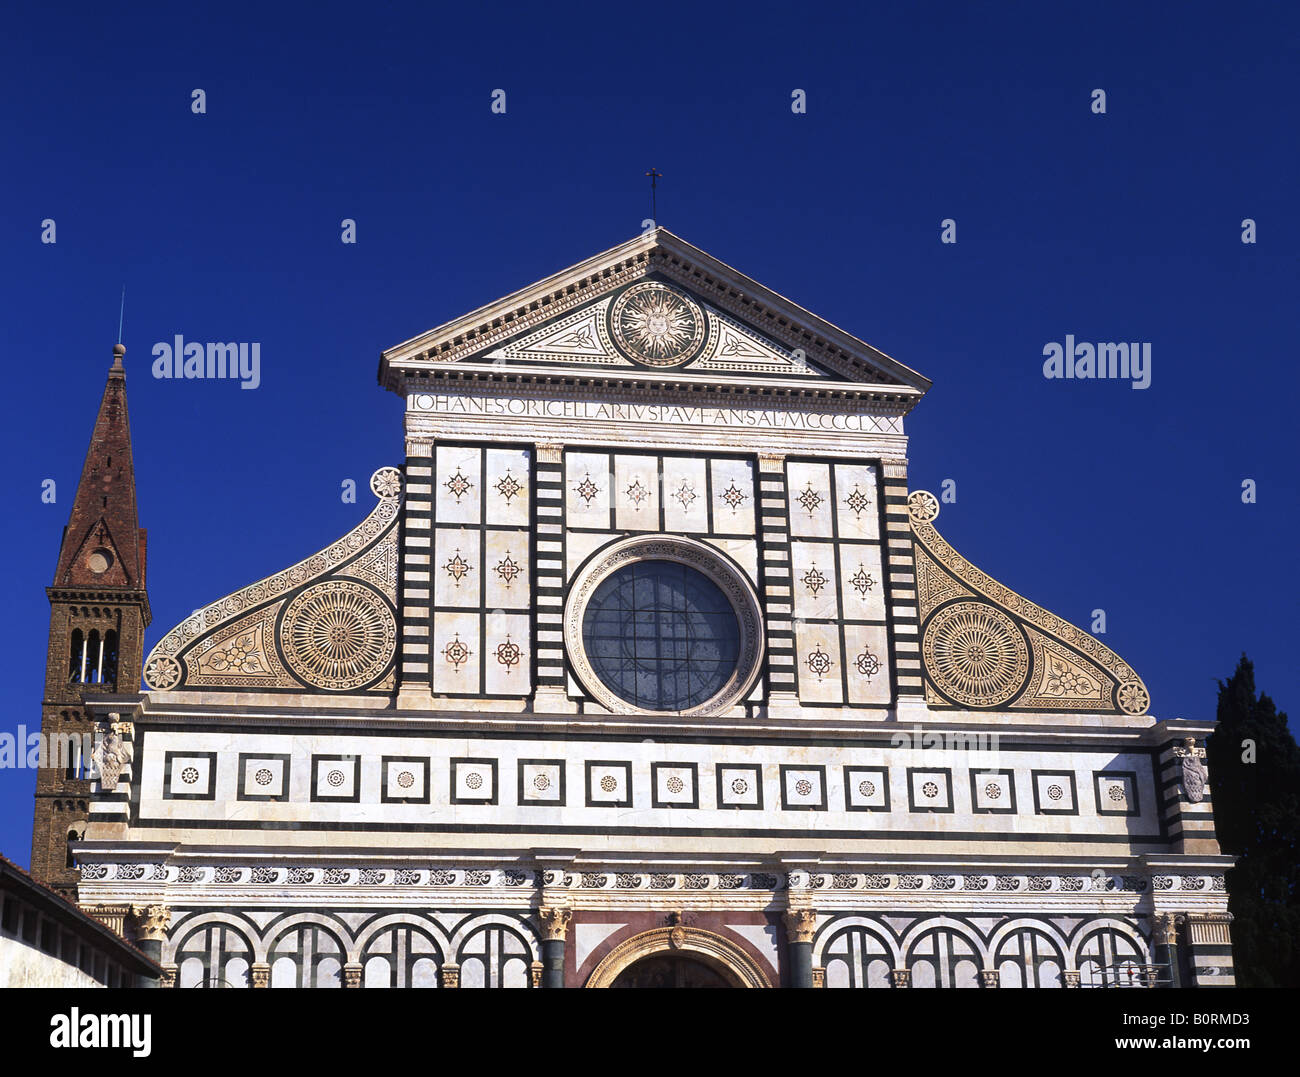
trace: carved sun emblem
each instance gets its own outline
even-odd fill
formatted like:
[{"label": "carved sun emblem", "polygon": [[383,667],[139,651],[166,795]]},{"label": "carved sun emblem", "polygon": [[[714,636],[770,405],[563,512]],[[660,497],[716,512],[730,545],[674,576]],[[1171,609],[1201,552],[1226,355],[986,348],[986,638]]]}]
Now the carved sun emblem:
[{"label": "carved sun emblem", "polygon": [[699,307],[678,291],[658,282],[644,282],[626,290],[611,307],[611,323],[614,336],[621,347],[641,362],[654,366],[671,366],[686,362],[696,354],[704,339],[704,318]]}]

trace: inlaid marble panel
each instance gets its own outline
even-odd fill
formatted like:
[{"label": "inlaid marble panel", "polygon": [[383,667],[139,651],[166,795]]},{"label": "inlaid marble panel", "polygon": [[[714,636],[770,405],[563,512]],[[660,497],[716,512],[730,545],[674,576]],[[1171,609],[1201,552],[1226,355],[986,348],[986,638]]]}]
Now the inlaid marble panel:
[{"label": "inlaid marble panel", "polygon": [[884,620],[886,615],[881,550],[879,545],[843,542],[838,545],[842,605],[844,617],[850,620]]},{"label": "inlaid marble panel", "polygon": [[709,500],[706,482],[706,465],[703,459],[670,456],[663,459],[664,528],[669,533],[694,534],[707,532],[709,527]]},{"label": "inlaid marble panel", "polygon": [[891,701],[892,689],[887,629],[881,625],[846,624],[842,628],[848,696],[849,703],[885,705]]},{"label": "inlaid marble panel", "polygon": [[434,605],[479,608],[482,596],[482,577],[480,549],[481,533],[478,529],[438,527],[435,532],[433,575]]},{"label": "inlaid marble panel", "polygon": [[434,491],[435,519],[441,523],[480,523],[482,502],[482,450],[470,447],[438,445],[435,451],[435,487]]},{"label": "inlaid marble panel", "polygon": [[530,518],[529,508],[531,495],[530,453],[523,449],[487,449],[485,453],[486,477],[486,503],[485,522],[489,525],[528,526]]},{"label": "inlaid marble panel", "polygon": [[829,465],[803,462],[789,462],[787,466],[788,510],[791,536],[804,537],[832,538],[834,529],[834,516]]},{"label": "inlaid marble panel", "polygon": [[834,544],[800,541],[794,541],[791,546],[792,586],[794,597],[794,611],[796,618],[836,620],[839,616],[838,588],[835,549]]},{"label": "inlaid marble panel", "polygon": [[615,527],[619,529],[657,530],[659,525],[660,489],[661,483],[658,457],[619,455],[615,457],[615,472],[612,495],[613,499]]},{"label": "inlaid marble panel", "polygon": [[834,469],[837,524],[839,537],[843,539],[879,539],[880,515],[877,499],[877,483],[876,468],[867,465],[835,464]]}]

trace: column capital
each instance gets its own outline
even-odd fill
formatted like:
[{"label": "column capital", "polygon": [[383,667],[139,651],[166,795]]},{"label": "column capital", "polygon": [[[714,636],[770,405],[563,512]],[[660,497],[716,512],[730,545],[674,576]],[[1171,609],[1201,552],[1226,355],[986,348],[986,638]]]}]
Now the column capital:
[{"label": "column capital", "polygon": [[171,912],[167,906],[159,904],[132,906],[130,912],[130,923],[136,939],[140,942],[165,940]]},{"label": "column capital", "polygon": [[1186,915],[1170,912],[1162,912],[1155,915],[1155,941],[1159,944],[1170,946],[1176,946],[1178,942],[1177,933],[1177,927],[1186,922]]},{"label": "column capital", "polygon": [[1076,970],[1069,970],[1062,973],[1063,984],[1064,988],[1071,989],[1076,989],[1081,987],[1081,973]]},{"label": "column capital", "polygon": [[812,943],[817,921],[817,911],[810,908],[795,908],[786,910],[783,915],[789,941],[795,943]]},{"label": "column capital", "polygon": [[1000,975],[999,970],[993,969],[985,969],[980,971],[980,984],[982,988],[998,988],[1000,985]]},{"label": "column capital", "polygon": [[459,968],[458,964],[450,963],[441,966],[439,973],[442,988],[459,988]]},{"label": "column capital", "polygon": [[268,963],[253,963],[250,968],[250,983],[253,988],[269,988],[271,968]]},{"label": "column capital", "polygon": [[538,463],[561,463],[564,446],[563,442],[549,441],[535,443]]},{"label": "column capital", "polygon": [[358,963],[349,963],[344,966],[342,977],[344,988],[358,989],[362,987],[363,979],[363,966]]},{"label": "column capital", "polygon": [[161,988],[175,988],[177,983],[177,978],[178,966],[174,964],[166,964],[162,966],[162,975],[160,976],[158,986]]},{"label": "column capital", "polygon": [[894,988],[910,988],[910,970],[905,968],[891,970],[891,979]]},{"label": "column capital", "polygon": [[811,971],[812,975],[812,987],[816,989],[825,988],[826,970],[824,967],[813,967]]},{"label": "column capital", "polygon": [[568,926],[572,917],[572,910],[568,907],[557,905],[541,905],[538,910],[538,916],[542,929],[544,938],[549,941],[562,941],[566,939]]},{"label": "column capital", "polygon": [[543,962],[539,961],[535,961],[530,964],[530,978],[531,988],[542,988],[542,979],[545,966]]}]

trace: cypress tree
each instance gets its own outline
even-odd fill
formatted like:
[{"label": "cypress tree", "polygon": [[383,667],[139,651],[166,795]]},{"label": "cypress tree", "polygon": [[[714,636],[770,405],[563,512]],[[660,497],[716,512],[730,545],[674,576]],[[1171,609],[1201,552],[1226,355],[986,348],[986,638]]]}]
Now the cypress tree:
[{"label": "cypress tree", "polygon": [[1287,724],[1287,718],[1267,695],[1256,695],[1253,664],[1243,655],[1233,676],[1219,683],[1216,729],[1207,740],[1207,761],[1218,839],[1223,853],[1238,857],[1236,865],[1226,873],[1237,986],[1246,987],[1300,987],[1300,774],[1300,750]]}]

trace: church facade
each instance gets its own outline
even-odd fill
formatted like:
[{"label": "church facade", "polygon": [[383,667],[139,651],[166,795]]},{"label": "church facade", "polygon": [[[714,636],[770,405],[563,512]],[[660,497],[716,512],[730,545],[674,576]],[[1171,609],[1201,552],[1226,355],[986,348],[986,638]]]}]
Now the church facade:
[{"label": "church facade", "polygon": [[[972,566],[940,534],[938,499],[908,485],[905,419],[930,386],[919,374],[660,228],[383,353],[378,381],[405,401],[404,457],[372,476],[370,511],[343,537],[224,598],[195,593],[196,613],[161,637],[130,681],[147,615],[141,537],[129,579],[110,581],[90,566],[123,559],[108,542],[64,536],[71,567],[135,613],[120,645],[124,681],[73,694],[101,737],[84,820],[69,830],[80,904],[137,930],[177,986],[424,987],[1063,987],[1233,984],[1227,896],[1200,744],[1209,724],[1154,719],[1142,678],[1107,646]],[[63,870],[62,824],[37,803],[48,871]],[[72,639],[51,638],[53,680],[65,691]]]}]

